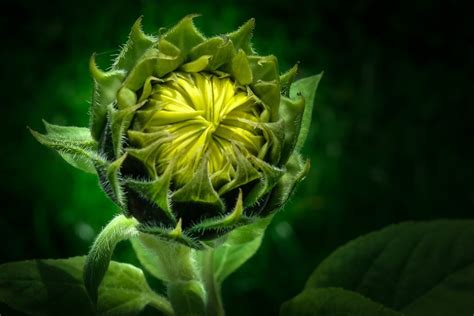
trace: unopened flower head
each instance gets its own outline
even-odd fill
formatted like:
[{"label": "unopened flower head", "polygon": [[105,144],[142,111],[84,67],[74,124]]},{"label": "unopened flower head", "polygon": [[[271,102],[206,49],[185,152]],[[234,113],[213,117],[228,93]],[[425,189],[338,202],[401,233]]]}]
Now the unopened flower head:
[{"label": "unopened flower head", "polygon": [[275,56],[259,56],[253,49],[250,41],[254,25],[253,18],[233,33],[207,38],[196,29],[193,22],[194,16],[187,16],[171,29],[156,37],[143,34],[139,19],[133,27],[129,39],[109,71],[101,71],[92,57],[90,67],[94,82],[94,96],[92,102],[90,132],[82,128],[62,127],[46,124],[48,133],[44,135],[33,132],[39,141],[59,151],[66,160],[78,168],[98,174],[102,187],[127,215],[135,217],[141,224],[140,229],[144,232],[154,234],[199,248],[203,241],[216,238],[239,226],[248,224],[267,216],[284,205],[295,185],[305,176],[309,166],[297,152],[302,143],[301,128],[305,106],[305,99],[298,93],[290,96],[290,87],[296,74],[296,66],[281,76]]},{"label": "unopened flower head", "polygon": [[205,73],[174,72],[160,80],[156,79],[150,83],[149,95],[142,97],[148,101],[136,112],[134,123],[128,131],[129,144],[138,149],[129,149],[129,154],[144,162],[150,175],[156,176],[165,173],[167,168],[173,168],[172,181],[176,187],[181,187],[190,182],[201,163],[205,164],[214,189],[221,194],[237,187],[231,183],[237,175],[238,155],[248,160],[252,156],[264,159],[271,141],[263,132],[262,123],[268,122],[269,110],[245,87],[238,84],[228,76]]}]

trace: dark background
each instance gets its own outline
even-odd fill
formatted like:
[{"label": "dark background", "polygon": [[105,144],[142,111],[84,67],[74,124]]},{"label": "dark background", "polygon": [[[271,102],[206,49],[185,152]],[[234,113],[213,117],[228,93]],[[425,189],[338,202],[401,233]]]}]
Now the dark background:
[{"label": "dark background", "polygon": [[[257,255],[224,283],[224,298],[228,315],[276,315],[280,303],[297,294],[316,265],[337,247],[360,235],[400,221],[472,217],[474,206],[473,182],[474,44],[472,10],[462,1],[414,1],[388,2],[372,0],[360,1],[199,1],[17,1],[13,4],[2,4],[1,35],[0,198],[1,211],[0,224],[0,263],[35,258],[58,258],[85,254],[94,237],[118,210],[98,188],[96,176],[84,174],[63,162],[59,155],[39,145],[27,131],[26,126],[42,131],[41,118],[57,124],[85,126],[88,122],[88,110],[92,87],[88,69],[88,58],[94,52],[98,52],[100,65],[106,66],[126,38],[130,28],[137,17],[144,14],[144,30],[155,35],[160,27],[170,27],[188,13],[203,13],[196,21],[199,28],[208,35],[232,31],[252,16],[258,21],[253,40],[259,53],[277,55],[282,72],[300,61],[300,77],[326,71],[317,95],[311,132],[304,153],[312,162],[311,172],[285,209],[276,216]],[[128,243],[121,243],[114,259],[136,263]],[[15,315],[4,305],[0,305],[1,315]]]}]

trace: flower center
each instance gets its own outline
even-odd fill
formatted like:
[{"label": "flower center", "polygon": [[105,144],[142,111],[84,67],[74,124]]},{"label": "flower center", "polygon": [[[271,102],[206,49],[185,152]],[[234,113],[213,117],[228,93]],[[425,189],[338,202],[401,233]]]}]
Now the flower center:
[{"label": "flower center", "polygon": [[237,85],[231,78],[205,73],[179,73],[172,74],[153,85],[152,90],[147,102],[137,113],[136,121],[133,128],[152,137],[157,134],[156,139],[148,144],[158,143],[154,150],[155,164],[158,174],[162,174],[168,165],[173,161],[175,171],[173,178],[175,185],[182,186],[191,179],[202,160],[206,159],[208,163],[208,170],[213,186],[217,187],[231,181],[235,175],[238,157],[236,151],[240,151],[245,158],[251,155],[258,156],[266,140],[258,126],[261,122],[268,121],[264,108],[249,89]]}]

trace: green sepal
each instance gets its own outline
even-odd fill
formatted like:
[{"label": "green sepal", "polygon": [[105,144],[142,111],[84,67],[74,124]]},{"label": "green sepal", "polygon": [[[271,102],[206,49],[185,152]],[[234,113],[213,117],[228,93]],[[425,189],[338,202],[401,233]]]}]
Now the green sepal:
[{"label": "green sepal", "polygon": [[286,72],[280,76],[280,80],[282,95],[289,97],[290,89],[290,87],[293,82],[294,81],[298,71],[298,64],[295,64],[293,67]]},{"label": "green sepal", "polygon": [[277,81],[259,81],[251,86],[254,93],[257,98],[267,106],[270,108],[270,119],[273,123],[279,119],[279,113],[278,109],[280,104],[281,95],[280,94],[280,89]]},{"label": "green sepal", "polygon": [[[124,86],[118,91],[117,96],[117,102],[116,102],[118,109],[125,109],[133,106],[137,104],[137,95],[134,91],[127,87]],[[112,105],[113,107],[113,104],[108,105]]]},{"label": "green sepal", "polygon": [[132,179],[127,179],[125,182],[127,187],[134,191],[149,201],[156,204],[165,214],[173,223],[176,223],[176,219],[172,211],[170,201],[170,191],[171,177],[173,172],[173,168],[172,164],[169,164],[162,175],[155,179],[151,181],[143,181]]},{"label": "green sepal", "polygon": [[178,68],[183,62],[185,57],[179,48],[174,45],[170,42],[162,38],[158,41],[156,46],[159,51],[158,59],[155,66],[155,76],[162,77]]},{"label": "green sepal", "polygon": [[142,56],[153,44],[157,40],[153,37],[145,34],[142,30],[142,24],[141,26],[142,16],[136,20],[136,21],[132,27],[128,40],[113,64],[112,69],[120,69],[124,70],[128,72],[134,67],[136,63]]},{"label": "green sepal", "polygon": [[218,218],[214,218],[206,219],[195,225],[191,228],[189,230],[190,233],[196,232],[200,233],[208,230],[221,231],[225,232],[242,225],[247,224],[252,220],[243,216],[244,211],[243,202],[243,197],[242,192],[240,189],[236,203],[232,211]]},{"label": "green sepal", "polygon": [[120,169],[123,163],[127,156],[126,152],[120,157],[116,160],[108,165],[106,169],[106,176],[116,202],[121,208],[125,208],[125,198],[121,182]]},{"label": "green sepal", "polygon": [[177,222],[176,227],[169,227],[153,225],[145,224],[140,224],[137,228],[140,232],[153,235],[165,241],[170,242],[176,242],[178,243],[194,249],[203,249],[203,244],[200,242],[187,235],[187,233],[182,231],[182,221],[181,219]]},{"label": "green sepal", "polygon": [[253,156],[249,156],[251,161],[261,172],[261,180],[255,186],[247,195],[244,200],[244,207],[246,208],[252,206],[256,203],[266,194],[270,192],[277,183],[280,178],[285,174],[285,170],[280,169],[265,162]]},{"label": "green sepal", "polygon": [[279,180],[277,184],[272,191],[265,207],[262,211],[262,213],[267,214],[279,209],[284,206],[288,199],[289,199],[297,184],[302,181],[309,171],[310,167],[310,160],[303,160],[301,156],[297,152],[290,157],[290,158],[285,166],[287,171]]},{"label": "green sepal", "polygon": [[158,150],[163,143],[170,141],[170,137],[164,137],[149,143],[151,144],[147,146],[139,149],[133,148],[126,148],[127,153],[136,158],[144,165],[148,172],[151,178],[153,179],[157,177],[158,173],[156,169],[156,155],[158,154]]},{"label": "green sepal", "polygon": [[146,101],[153,91],[153,83],[162,81],[163,80],[154,76],[149,76],[145,81],[143,87],[142,86],[142,91],[139,99],[138,102],[139,103]]},{"label": "green sepal", "polygon": [[[274,165],[277,165],[280,160],[282,150],[285,137],[285,125],[283,119],[280,119],[276,122],[272,122],[260,124],[260,128],[268,140],[270,148],[270,152],[268,153],[266,152],[262,157],[259,152],[258,158],[269,162]],[[266,160],[266,156],[269,155]]]},{"label": "green sepal", "polygon": [[93,303],[96,304],[97,300],[98,288],[108,268],[114,250],[117,243],[121,241],[132,237],[138,233],[136,227],[138,223],[134,218],[128,218],[123,215],[119,215],[109,222],[105,228],[101,232],[94,242],[85,262],[83,278],[86,289]]},{"label": "green sepal", "polygon": [[261,177],[260,173],[253,166],[249,161],[242,153],[238,146],[234,144],[234,150],[236,159],[236,163],[237,167],[235,177],[234,175],[233,180],[227,183],[219,189],[218,194],[222,195],[234,189],[242,186],[252,181]]},{"label": "green sepal", "polygon": [[63,158],[67,162],[73,166],[83,171],[90,173],[96,173],[95,165],[106,166],[106,160],[97,153],[97,143],[91,136],[90,132],[87,128],[73,127],[64,127],[50,124],[43,120],[48,134],[42,134],[30,129],[30,131],[37,141],[46,146],[57,151]]},{"label": "green sepal", "polygon": [[158,49],[150,48],[144,54],[141,59],[137,61],[135,66],[131,69],[126,79],[122,85],[133,91],[137,91],[142,88],[147,78],[148,78],[154,74],[158,60],[159,53]]},{"label": "green sepal", "polygon": [[197,73],[207,69],[210,63],[210,59],[213,57],[210,55],[204,55],[192,61],[182,65],[181,68],[183,71],[192,73],[193,72]]},{"label": "green sepal", "polygon": [[92,98],[90,124],[91,134],[96,141],[100,139],[106,123],[107,115],[107,106],[115,101],[117,93],[122,84],[123,81],[126,76],[126,72],[123,70],[116,70],[105,72],[98,68],[95,61],[95,53],[91,57],[89,65],[90,71],[94,81],[94,90]]},{"label": "green sepal", "polygon": [[211,182],[210,177],[208,170],[208,158],[204,157],[201,161],[193,176],[191,180],[182,187],[173,193],[172,197],[172,201],[187,202],[197,202],[215,205],[221,210],[225,209],[223,203],[218,194],[214,189]]},{"label": "green sepal", "polygon": [[168,232],[168,237],[172,238],[173,239],[177,239],[182,237],[183,236],[182,223],[182,219],[180,218],[176,224],[176,227]]},{"label": "green sepal", "polygon": [[245,53],[250,55],[255,53],[252,46],[251,40],[255,26],[255,20],[256,19],[252,18],[242,25],[240,28],[233,32],[226,34],[231,40],[236,50],[242,49]]},{"label": "green sepal", "polygon": [[131,107],[119,110],[115,109],[112,104],[108,107],[108,111],[110,119],[110,127],[112,138],[112,142],[115,156],[118,157],[122,155],[123,151],[122,147],[126,133],[136,112],[143,104],[142,102]]},{"label": "green sepal", "polygon": [[199,59],[204,56],[210,56],[208,67],[204,69],[213,71],[217,69],[221,66],[225,64],[230,62],[234,54],[235,49],[232,42],[226,37],[214,37],[209,39],[194,47],[191,51],[189,55],[189,60],[194,60]]},{"label": "green sepal", "polygon": [[240,85],[247,85],[253,82],[252,70],[249,63],[247,56],[243,50],[239,50],[237,54],[232,59],[230,72]]},{"label": "green sepal", "polygon": [[275,81],[279,83],[280,76],[279,78],[278,62],[276,57],[272,55],[264,56],[258,56],[254,55],[252,56],[248,56],[249,64],[252,70],[253,78],[253,83],[256,83],[260,81]]},{"label": "green sepal", "polygon": [[286,97],[282,97],[281,99],[279,115],[284,120],[285,124],[285,138],[283,146],[282,153],[279,165],[284,165],[295,150],[296,145],[298,140],[298,136],[300,133],[303,117],[305,109],[305,99],[301,96],[297,97],[299,98],[291,99]]},{"label": "green sepal", "polygon": [[[133,129],[130,129],[126,132],[129,133],[132,131],[135,132],[135,130],[139,131],[143,131],[147,126],[150,120],[152,120],[154,115],[157,111],[156,109],[152,107],[157,103],[153,99],[149,99],[145,107],[144,107],[136,112],[134,116],[133,125]],[[139,133],[145,134],[149,131],[147,129],[147,132],[141,132]],[[140,137],[142,136],[136,135]]]},{"label": "green sepal", "polygon": [[184,55],[187,55],[191,50],[191,49],[204,41],[205,37],[198,31],[193,22],[193,19],[199,15],[193,14],[185,17],[179,22],[170,30],[161,37],[163,38],[177,47],[181,50]]},{"label": "green sepal", "polygon": [[297,81],[292,84],[290,88],[290,97],[295,98],[299,95],[303,96],[305,100],[305,107],[300,130],[295,148],[296,151],[300,151],[304,144],[306,140],[309,130],[311,123],[312,115],[312,111],[317,88],[322,77],[323,73],[320,74],[304,78]]}]

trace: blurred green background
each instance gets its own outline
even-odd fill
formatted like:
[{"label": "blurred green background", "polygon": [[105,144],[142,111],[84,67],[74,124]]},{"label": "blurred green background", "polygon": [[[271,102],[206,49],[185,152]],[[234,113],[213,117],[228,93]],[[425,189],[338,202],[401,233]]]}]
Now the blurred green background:
[{"label": "blurred green background", "polygon": [[[470,7],[459,1],[417,1],[385,2],[372,0],[344,1],[179,1],[175,0],[149,1],[24,1],[2,5],[1,32],[1,88],[0,153],[1,199],[0,238],[3,242],[0,254],[0,263],[35,258],[59,258],[86,254],[94,237],[118,210],[100,190],[95,176],[81,173],[63,162],[59,155],[35,142],[25,127],[42,130],[41,118],[57,124],[85,126],[88,122],[88,110],[92,87],[88,71],[89,56],[97,51],[99,63],[105,68],[126,38],[130,28],[138,16],[143,15],[145,32],[157,34],[159,27],[170,27],[188,13],[203,13],[196,21],[199,28],[208,35],[230,32],[253,16],[258,21],[253,40],[258,53],[277,55],[282,72],[300,61],[300,77],[325,71],[317,96],[312,129],[304,153],[312,162],[311,172],[285,209],[276,216],[257,255],[224,283],[224,299],[228,315],[276,315],[280,303],[297,294],[316,265],[335,248],[360,235],[399,221],[472,217],[474,208],[473,136],[474,40]],[[121,243],[114,259],[136,263],[128,243]],[[1,315],[16,315],[7,306],[0,305]]]}]

